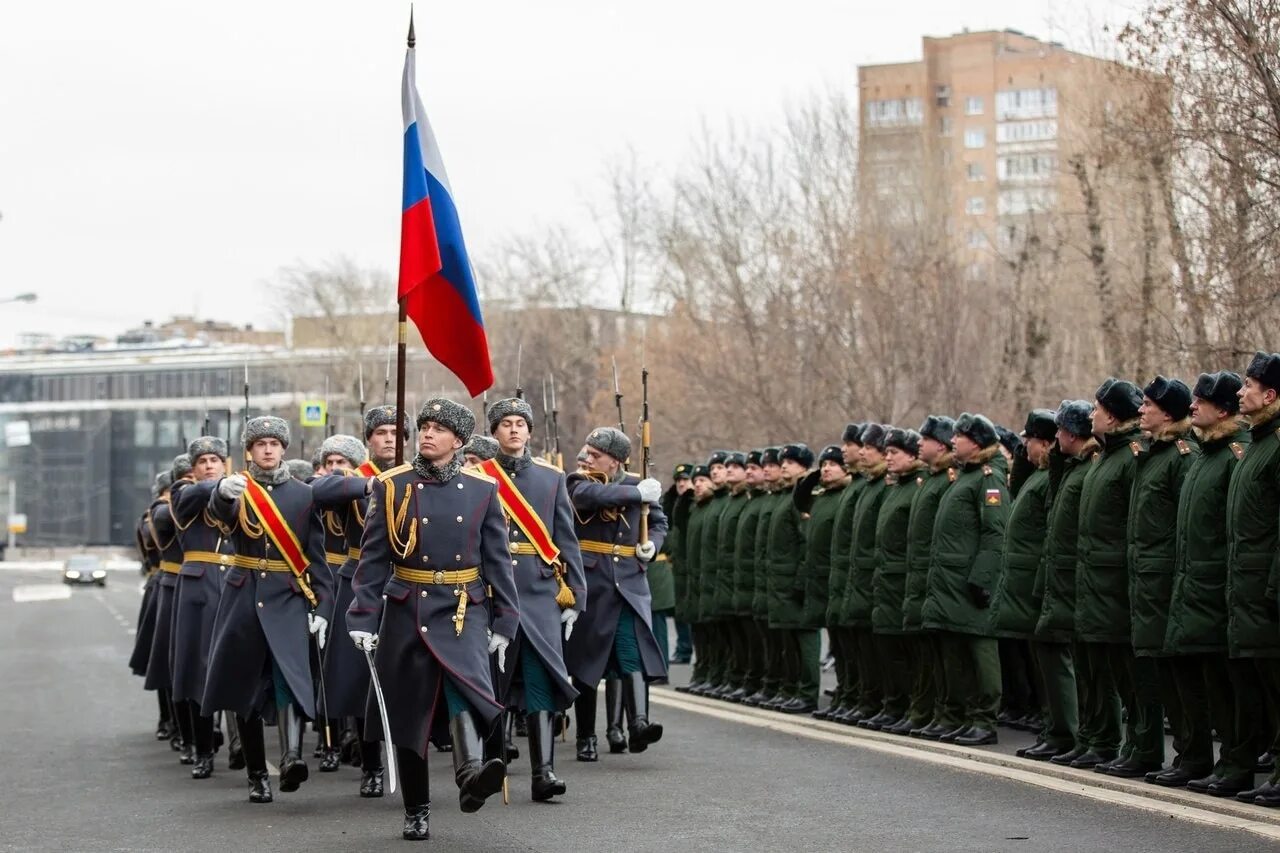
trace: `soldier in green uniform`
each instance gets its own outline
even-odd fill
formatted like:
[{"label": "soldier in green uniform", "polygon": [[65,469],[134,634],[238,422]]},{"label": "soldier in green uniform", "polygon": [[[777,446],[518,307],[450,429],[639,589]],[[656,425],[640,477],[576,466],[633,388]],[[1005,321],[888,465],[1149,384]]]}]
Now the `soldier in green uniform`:
[{"label": "soldier in green uniform", "polygon": [[1147,451],[1137,457],[1127,524],[1132,656],[1129,660],[1132,700],[1127,727],[1135,746],[1127,759],[1113,763],[1106,771],[1111,776],[1133,778],[1162,771],[1164,755],[1164,721],[1166,710],[1173,729],[1175,751],[1180,755],[1187,744],[1171,672],[1162,657],[1175,560],[1177,511],[1184,478],[1199,449],[1190,429],[1191,390],[1181,381],[1157,375],[1144,389],[1138,424],[1147,440]]},{"label": "soldier in green uniform", "polygon": [[953,442],[956,459],[962,465],[955,481],[940,500],[933,530],[932,555],[922,616],[925,628],[945,632],[942,641],[947,701],[963,723],[939,739],[945,742],[973,746],[997,743],[995,720],[1000,704],[1001,683],[997,641],[990,634],[986,610],[1000,569],[1000,558],[1009,508],[1005,462],[1000,452],[994,424],[984,416],[965,413],[957,420]]},{"label": "soldier in green uniform", "polygon": [[[1251,441],[1232,474],[1227,498],[1228,562],[1226,593],[1228,612],[1228,644],[1230,657],[1250,662],[1255,670],[1254,683],[1260,685],[1272,715],[1280,705],[1280,620],[1277,613],[1277,554],[1280,544],[1280,354],[1258,352],[1251,361],[1239,396],[1241,413],[1250,421]],[[1253,790],[1255,804],[1280,808],[1280,769],[1259,789],[1253,789],[1253,768],[1236,778],[1225,777],[1203,786],[1195,779],[1187,787],[1217,795]],[[1274,718],[1262,718],[1254,746],[1260,750],[1275,742]],[[1251,699],[1242,692],[1234,697],[1239,708]]]},{"label": "soldier in green uniform", "polygon": [[[801,648],[820,645],[820,632],[825,623],[829,597],[829,584],[832,543],[843,495],[850,483],[840,446],[828,445],[818,455],[818,469],[798,486],[794,498],[796,505],[807,515],[805,573],[802,595],[803,603]],[[816,651],[803,657],[802,664],[806,669],[801,680],[803,687],[801,699],[812,706],[807,712],[817,713],[820,677],[818,655]]]},{"label": "soldier in green uniform", "polygon": [[885,486],[875,528],[875,568],[872,585],[872,632],[881,665],[882,706],[879,714],[861,722],[865,726],[900,735],[908,734],[915,726],[907,712],[913,679],[909,649],[910,641],[904,634],[903,605],[906,591],[908,531],[913,500],[920,487],[918,474],[923,466],[918,457],[920,436],[915,430],[889,428],[885,437]]},{"label": "soldier in green uniform", "polygon": [[734,451],[728,453],[725,459],[727,496],[718,524],[716,549],[717,567],[711,590],[709,609],[717,627],[724,654],[724,687],[707,695],[738,703],[749,694],[744,685],[745,671],[747,667],[747,641],[734,607],[736,573],[735,546],[740,519],[749,501],[746,453]]},{"label": "soldier in green uniform", "polygon": [[911,668],[915,675],[909,699],[908,716],[915,726],[908,733],[914,737],[936,740],[958,727],[962,720],[951,716],[942,687],[943,662],[940,641],[935,633],[925,631],[921,612],[927,589],[927,579],[931,557],[933,527],[938,506],[946,490],[956,478],[952,448],[954,421],[949,417],[929,414],[922,423],[920,430],[919,457],[924,466],[917,477],[919,487],[913,497],[907,530],[907,569],[903,605],[903,627],[912,661]]},{"label": "soldier in green uniform", "polygon": [[776,633],[769,626],[770,604],[769,588],[770,562],[769,535],[775,513],[792,511],[790,489],[780,463],[780,448],[768,447],[762,453],[761,464],[768,493],[761,511],[756,537],[752,602],[752,612],[763,640],[764,656],[764,673],[761,692],[767,695],[753,704],[763,708],[776,708],[791,699],[784,691],[785,668],[781,656],[781,646]]},{"label": "soldier in green uniform", "polygon": [[813,465],[815,455],[805,444],[790,443],[781,447],[778,456],[784,490],[778,494],[779,502],[770,516],[767,541],[767,572],[766,581],[769,628],[777,649],[780,676],[779,695],[784,701],[764,706],[786,713],[809,713],[816,708],[819,647],[817,633],[803,629],[803,591],[806,577],[804,523],[801,513],[791,500],[791,492]]},{"label": "soldier in green uniform", "polygon": [[1130,499],[1138,458],[1146,450],[1137,423],[1142,394],[1133,382],[1109,378],[1096,391],[1092,419],[1093,434],[1099,439],[1102,451],[1085,476],[1081,495],[1077,559],[1075,627],[1081,653],[1075,662],[1083,723],[1093,740],[1093,751],[1076,759],[1072,766],[1107,768],[1119,758],[1128,758],[1136,744],[1132,738],[1125,739],[1126,750],[1121,752],[1121,705],[1129,710],[1132,723],[1138,722],[1132,682],[1133,658],[1130,629],[1127,533]]},{"label": "soldier in green uniform", "polygon": [[[707,681],[708,658],[698,612],[701,547],[714,488],[707,465],[697,465],[692,469],[691,488],[692,497],[688,505],[687,518],[678,509],[677,522],[684,528],[681,536],[678,564],[683,567],[685,594],[677,599],[677,618],[685,620],[691,627],[694,647],[693,668],[689,683],[676,688],[681,692],[697,693],[710,686]],[[676,503],[679,508],[684,501]]]},{"label": "soldier in green uniform", "polygon": [[739,517],[732,547],[733,581],[731,613],[739,628],[743,645],[741,665],[742,695],[728,697],[734,701],[753,704],[773,697],[761,695],[764,676],[764,641],[762,628],[755,618],[752,609],[755,586],[755,559],[762,514],[767,504],[768,491],[761,462],[764,450],[757,449],[746,453],[746,504]]},{"label": "soldier in green uniform", "polygon": [[[1040,612],[1039,600],[1035,594],[1035,583],[1044,550],[1048,513],[1049,474],[1048,469],[1049,451],[1056,433],[1053,410],[1035,408],[1027,416],[1023,431],[1025,462],[1030,469],[1024,476],[1011,477],[1011,489],[1015,495],[1006,527],[1000,574],[993,596],[991,611],[991,628],[996,637],[1022,643],[1032,642]],[[1050,744],[1055,753],[1071,749],[1075,734],[1058,715],[1050,713],[1045,720],[1034,747],[1021,747],[1016,754],[1023,758],[1031,749]],[[1015,467],[1019,466],[1024,457],[1015,456]]]},{"label": "soldier in green uniform", "polygon": [[887,468],[884,457],[886,430],[881,424],[867,423],[861,432],[860,474],[866,482],[859,495],[853,512],[849,572],[839,624],[850,630],[856,650],[859,685],[856,710],[845,717],[853,724],[874,728],[887,721],[882,712],[884,695],[882,665],[871,628],[873,579],[876,567],[875,526],[886,489],[884,478]]},{"label": "soldier in green uniform", "polygon": [[829,708],[813,712],[816,718],[851,724],[848,716],[856,713],[858,698],[857,655],[856,643],[851,630],[840,624],[839,616],[843,610],[843,603],[851,566],[851,555],[853,539],[853,517],[858,498],[867,481],[859,475],[860,469],[862,423],[849,423],[843,431],[841,450],[845,468],[851,475],[850,485],[843,490],[834,525],[828,576],[828,603],[825,622],[835,666],[837,684]]},{"label": "soldier in green uniform", "polygon": [[[654,633],[660,649],[670,662],[688,662],[672,659],[668,633],[668,619],[674,618],[678,591],[681,581],[677,577],[679,571],[674,556],[678,553],[681,531],[675,526],[673,517],[676,499],[691,487],[690,473],[693,466],[689,463],[681,463],[674,467],[672,484],[665,492],[662,501],[663,510],[669,521],[669,526],[662,550],[654,562],[649,565],[646,574],[652,599]],[[676,622],[677,636],[676,658],[680,657],[680,634],[683,623]]]},{"label": "soldier in green uniform", "polygon": [[719,536],[720,522],[731,494],[726,463],[730,452],[718,449],[710,455],[707,465],[713,488],[711,498],[704,511],[697,563],[697,624],[704,640],[700,641],[706,653],[705,687],[691,691],[698,695],[717,696],[732,691],[726,680],[727,676],[729,651],[721,622],[714,614],[713,598],[722,559]]},{"label": "soldier in green uniform", "polygon": [[1050,743],[1028,750],[1024,757],[1068,766],[1084,757],[1088,767],[1097,763],[1097,727],[1090,718],[1080,719],[1084,712],[1084,685],[1076,680],[1075,663],[1083,654],[1075,635],[1076,572],[1078,555],[1079,507],[1085,478],[1101,448],[1092,434],[1092,404],[1085,400],[1063,401],[1055,416],[1057,444],[1049,456],[1050,512],[1047,527],[1044,554],[1034,587],[1041,600],[1035,648],[1045,686],[1048,727],[1057,731],[1068,729],[1075,734],[1075,745],[1062,752],[1058,743]]},{"label": "soldier in green uniform", "polygon": [[[1191,421],[1199,440],[1200,453],[1194,455],[1184,478],[1177,509],[1175,555],[1164,648],[1176,692],[1177,707],[1169,716],[1180,721],[1182,744],[1177,762],[1167,770],[1147,774],[1146,780],[1165,787],[1182,787],[1205,776],[1242,777],[1252,773],[1255,757],[1254,742],[1261,699],[1254,684],[1254,671],[1249,662],[1227,658],[1227,613],[1224,589],[1228,551],[1226,505],[1230,477],[1250,437],[1238,419],[1240,376],[1229,372],[1201,374],[1193,390]],[[1243,709],[1235,707],[1236,681],[1251,699]],[[1215,764],[1213,757],[1213,729],[1222,740],[1221,759]]]}]

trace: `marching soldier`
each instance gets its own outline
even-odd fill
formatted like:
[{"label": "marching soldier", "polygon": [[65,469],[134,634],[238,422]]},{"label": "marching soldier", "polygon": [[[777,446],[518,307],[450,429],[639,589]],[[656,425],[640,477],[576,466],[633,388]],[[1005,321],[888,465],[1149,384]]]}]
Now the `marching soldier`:
[{"label": "marching soldier", "polygon": [[771,636],[777,647],[777,659],[780,664],[779,701],[767,703],[764,707],[790,714],[808,714],[817,708],[819,661],[820,650],[818,633],[803,627],[804,604],[803,595],[807,572],[805,561],[804,519],[792,500],[792,492],[814,463],[814,453],[801,442],[783,445],[778,454],[783,492],[769,519],[766,550],[768,621]]},{"label": "marching soldier", "polygon": [[[1182,746],[1173,767],[1146,775],[1147,781],[1166,787],[1181,787],[1208,776],[1235,779],[1252,778],[1255,756],[1255,739],[1262,701],[1256,688],[1254,667],[1247,661],[1227,658],[1227,611],[1224,593],[1228,558],[1227,503],[1229,480],[1251,437],[1238,418],[1241,378],[1227,371],[1199,376],[1193,391],[1190,419],[1198,437],[1199,453],[1193,454],[1184,479],[1177,509],[1175,555],[1164,646],[1177,697],[1177,709],[1169,715],[1181,723]],[[1215,763],[1213,755],[1213,730],[1221,740],[1220,760]],[[1251,697],[1247,707],[1235,707],[1238,694]],[[1256,793],[1243,799],[1252,803]]]},{"label": "marching soldier", "polygon": [[[1095,721],[1087,726],[1095,743],[1093,767],[1104,773],[1117,760],[1129,758],[1138,745],[1136,737],[1141,717],[1135,703],[1129,603],[1129,572],[1127,554],[1127,530],[1132,487],[1138,457],[1146,451],[1138,427],[1138,411],[1142,401],[1140,390],[1131,382],[1109,378],[1096,391],[1092,419],[1093,434],[1099,439],[1102,451],[1085,476],[1081,493],[1076,588],[1075,629],[1082,653],[1076,662],[1082,721]],[[1121,703],[1129,712],[1129,726],[1121,753]],[[1077,759],[1073,766],[1088,767],[1090,755]]]},{"label": "marching soldier", "polygon": [[211,516],[230,529],[235,555],[231,565],[219,567],[225,577],[215,620],[201,709],[235,712],[246,764],[250,802],[272,802],[263,738],[263,717],[276,719],[282,753],[279,766],[281,792],[295,791],[310,775],[301,753],[304,719],[317,719],[308,635],[323,649],[328,621],[321,614],[330,607],[331,587],[323,549],[323,536],[310,486],[293,478],[282,459],[291,439],[287,422],[268,415],[247,420],[241,436],[249,458],[244,472],[223,478],[209,496]]},{"label": "marching soldier", "polygon": [[1134,657],[1130,660],[1133,703],[1129,728],[1134,733],[1135,747],[1128,759],[1111,765],[1107,775],[1130,778],[1160,773],[1164,765],[1164,719],[1167,712],[1173,730],[1176,767],[1187,744],[1187,734],[1164,649],[1176,554],[1178,504],[1185,476],[1199,452],[1188,415],[1192,402],[1191,390],[1183,382],[1158,375],[1144,389],[1138,424],[1148,442],[1146,451],[1137,457],[1128,522],[1128,546],[1131,634]]},{"label": "marching soldier", "polygon": [[567,672],[562,653],[561,631],[566,643],[572,635],[575,623],[587,606],[587,589],[564,473],[554,466],[531,455],[527,447],[535,423],[532,407],[523,399],[511,398],[495,402],[487,412],[488,425],[500,448],[497,455],[477,468],[495,480],[510,535],[511,561],[520,608],[520,620],[511,644],[515,662],[501,691],[508,707],[516,707],[526,718],[532,775],[531,792],[534,801],[546,801],[567,791],[554,769],[554,720],[557,713],[570,707],[578,695]]},{"label": "marching soldier", "polygon": [[[146,670],[145,689],[165,692],[170,702],[172,718],[177,724],[181,745],[179,762],[185,766],[196,763],[194,737],[189,708],[177,705],[174,699],[170,650],[172,645],[174,597],[182,561],[182,548],[170,503],[173,492],[172,484],[152,506],[150,528],[160,559],[160,573],[156,589],[155,626]],[[183,454],[175,457],[168,480],[173,484],[190,474],[190,460]]]},{"label": "marching soldier", "polygon": [[956,716],[951,716],[943,685],[943,666],[940,642],[936,634],[924,630],[922,609],[927,590],[927,579],[931,558],[933,528],[937,510],[942,497],[956,477],[952,447],[955,423],[950,417],[929,414],[920,427],[919,457],[924,466],[918,478],[919,487],[913,498],[907,526],[907,571],[903,604],[903,628],[910,641],[914,677],[907,716],[916,724],[908,733],[913,737],[936,740],[959,726],[962,721]]},{"label": "marching soldier", "polygon": [[853,542],[853,518],[858,498],[868,481],[861,473],[861,434],[865,424],[849,423],[842,433],[841,454],[845,469],[851,476],[850,483],[842,492],[833,528],[827,585],[828,603],[824,620],[835,665],[837,683],[829,708],[813,712],[816,718],[851,724],[861,717],[858,707],[857,649],[856,635],[840,622],[850,573]]},{"label": "marching soldier", "polygon": [[[135,539],[145,576],[142,598],[136,623],[134,647],[129,662],[130,671],[137,676],[145,678],[155,627],[156,590],[159,570],[159,554],[151,530],[151,506],[170,486],[171,476],[168,470],[155,475],[152,487],[152,503],[139,519],[135,532]],[[162,691],[157,691],[159,714],[155,735],[157,740],[170,740],[176,731],[176,723],[172,718],[168,695]]]},{"label": "marching soldier", "polygon": [[[1249,419],[1251,440],[1232,474],[1227,500],[1228,568],[1226,583],[1229,655],[1254,667],[1254,678],[1238,685],[1243,689],[1234,696],[1236,708],[1258,707],[1256,696],[1247,692],[1260,686],[1270,709],[1280,708],[1280,625],[1278,620],[1275,563],[1280,539],[1280,354],[1258,352],[1249,364],[1239,396],[1241,414]],[[1224,776],[1205,785],[1188,783],[1189,788],[1219,795],[1234,793],[1244,798],[1252,790],[1255,804],[1280,808],[1280,770],[1275,771],[1265,784],[1254,790],[1252,766],[1247,773],[1232,777]],[[1258,721],[1258,732],[1248,739],[1258,751],[1275,742],[1274,722],[1264,717]]]},{"label": "marching soldier", "polygon": [[862,722],[883,731],[903,736],[916,727],[908,712],[913,673],[907,639],[903,635],[903,606],[906,590],[908,531],[912,502],[920,486],[917,474],[921,467],[918,457],[920,436],[916,431],[890,427],[885,435],[885,483],[875,528],[875,569],[872,581],[872,605],[871,624],[881,664],[882,705],[878,714]]},{"label": "marching soldier", "polygon": [[800,689],[800,700],[813,706],[807,713],[817,714],[820,685],[820,662],[818,649],[811,653],[804,651],[807,645],[820,644],[820,631],[824,625],[829,601],[829,585],[832,544],[843,493],[850,483],[850,477],[845,470],[841,447],[829,444],[818,455],[818,469],[800,482],[793,491],[793,502],[807,516],[805,536],[804,584],[799,590],[802,603],[800,638],[802,651]]},{"label": "marching soldier", "polygon": [[429,838],[430,799],[426,757],[430,740],[448,728],[461,811],[475,812],[502,787],[506,769],[501,758],[483,759],[483,738],[499,724],[503,710],[494,690],[489,655],[496,653],[499,672],[506,670],[506,651],[521,621],[507,534],[496,484],[490,476],[465,466],[461,450],[472,434],[476,420],[468,408],[448,399],[428,399],[417,416],[418,452],[412,462],[382,472],[371,483],[359,563],[352,581],[353,599],[347,611],[348,635],[363,652],[371,652],[385,699],[390,731],[384,731],[377,713],[366,717],[366,739],[394,745],[400,772],[405,817],[402,835],[409,841]]},{"label": "marching soldier", "polygon": [[954,714],[964,721],[953,731],[941,736],[941,741],[971,746],[997,743],[995,719],[999,706],[1001,685],[997,644],[988,627],[987,609],[998,573],[1008,510],[1006,475],[994,425],[984,416],[965,413],[957,420],[953,439],[955,456],[961,467],[956,479],[941,498],[935,520],[931,547],[932,556],[922,617],[925,628],[943,632],[942,641],[947,698]]},{"label": "marching soldier", "polygon": [[[228,450],[224,439],[212,436],[200,436],[190,443],[186,454],[192,464],[189,476],[175,481],[171,496],[171,508],[183,554],[174,599],[173,642],[173,693],[178,712],[189,716],[193,730],[195,761],[191,774],[194,779],[208,778],[212,773],[215,747],[213,715],[201,707],[215,616],[220,595],[221,571],[233,558],[228,540],[229,529],[214,519],[208,511],[209,498],[218,481],[225,475]],[[242,769],[243,756],[233,754],[230,769]]]},{"label": "marching soldier", "polygon": [[[646,564],[655,557],[665,537],[667,522],[658,504],[662,486],[655,480],[626,472],[623,462],[630,456],[630,441],[624,433],[612,427],[599,427],[587,435],[588,470],[568,476],[567,487],[577,520],[576,530],[586,573],[590,606],[565,644],[565,663],[581,694],[594,694],[601,678],[611,674],[621,678],[622,696],[629,726],[627,747],[631,753],[642,752],[662,737],[663,728],[649,719],[647,681],[667,676],[667,664],[652,634],[649,591],[643,577]],[[578,741],[594,736],[594,706],[582,701],[576,702]],[[647,505],[649,539],[641,540],[642,513]]]},{"label": "marching soldier", "polygon": [[884,669],[871,628],[873,583],[876,566],[876,525],[886,486],[884,478],[887,470],[885,451],[886,428],[881,424],[867,423],[861,432],[860,473],[867,484],[862,488],[852,518],[851,567],[844,595],[842,624],[851,630],[857,653],[859,688],[856,712],[849,715],[849,721],[863,728],[877,729],[886,722],[894,722],[883,713],[884,691]]}]

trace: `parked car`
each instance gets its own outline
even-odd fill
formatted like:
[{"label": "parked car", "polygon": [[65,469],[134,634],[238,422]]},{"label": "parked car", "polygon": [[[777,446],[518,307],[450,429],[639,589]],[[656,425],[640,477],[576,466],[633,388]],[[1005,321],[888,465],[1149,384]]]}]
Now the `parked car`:
[{"label": "parked car", "polygon": [[78,554],[72,556],[65,562],[63,572],[63,582],[71,585],[86,584],[95,584],[100,587],[105,587],[107,574],[103,560],[99,557],[91,554]]}]

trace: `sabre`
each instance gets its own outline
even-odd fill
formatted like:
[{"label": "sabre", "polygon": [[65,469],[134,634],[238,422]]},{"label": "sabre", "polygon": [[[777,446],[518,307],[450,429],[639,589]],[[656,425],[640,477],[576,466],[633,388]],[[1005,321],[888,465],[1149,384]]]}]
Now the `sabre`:
[{"label": "sabre", "polygon": [[367,648],[364,653],[370,673],[383,729],[385,752],[385,765],[387,773],[387,788],[389,793],[395,793],[398,786],[398,777],[394,749],[392,743],[388,715],[384,696],[371,653]]},{"label": "sabre", "polygon": [[332,744],[328,713],[327,696],[324,679],[324,654],[317,635],[311,634],[316,644],[319,663],[319,675],[321,710],[324,720],[324,732],[326,748],[332,749]]}]

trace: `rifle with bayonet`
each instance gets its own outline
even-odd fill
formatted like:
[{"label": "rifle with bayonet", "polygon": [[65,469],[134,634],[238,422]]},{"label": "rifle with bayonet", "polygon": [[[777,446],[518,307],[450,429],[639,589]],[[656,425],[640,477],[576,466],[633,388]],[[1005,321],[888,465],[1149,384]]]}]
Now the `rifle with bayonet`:
[{"label": "rifle with bayonet", "polygon": [[[648,381],[649,373],[646,366],[642,366],[642,402],[641,425],[641,468],[640,475],[642,479],[650,477],[651,456],[650,429],[650,416],[648,392]],[[649,503],[641,504],[641,511],[639,527],[639,542],[644,543],[649,542]]]},{"label": "rifle with bayonet", "polygon": [[561,452],[558,424],[558,411],[556,401],[554,379],[554,374],[550,378],[550,400],[551,404],[550,415],[550,424],[552,440],[552,452],[554,455],[553,464],[563,469],[563,456]]},{"label": "rifle with bayonet", "polygon": [[522,356],[522,344],[519,344],[517,354],[517,371],[515,387],[515,397],[519,399],[523,399],[523,388],[521,382]]}]

